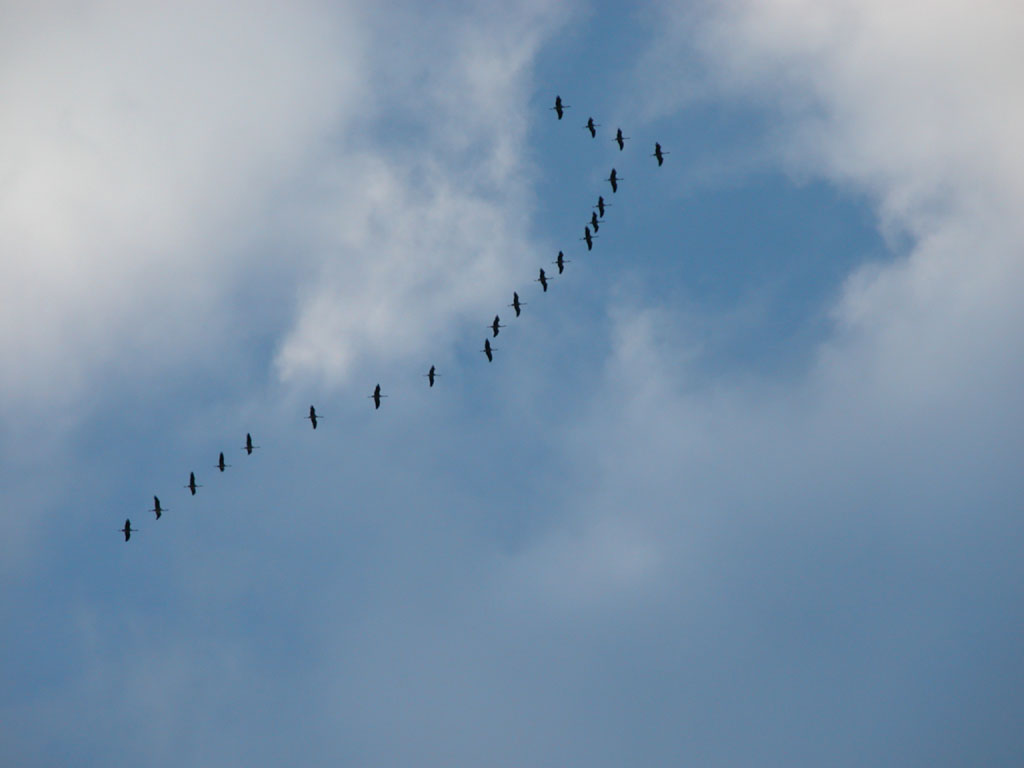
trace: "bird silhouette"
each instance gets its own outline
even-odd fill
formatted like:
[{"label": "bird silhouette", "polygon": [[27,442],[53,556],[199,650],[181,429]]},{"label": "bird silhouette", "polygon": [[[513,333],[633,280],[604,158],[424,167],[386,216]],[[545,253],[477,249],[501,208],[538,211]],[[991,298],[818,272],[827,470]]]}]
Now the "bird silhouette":
[{"label": "bird silhouette", "polygon": [[520,302],[517,291],[513,293],[513,303],[508,306],[512,307],[515,311],[516,317],[519,317],[521,313],[521,307],[527,304],[524,302]]},{"label": "bird silhouette", "polygon": [[660,143],[656,142],[655,145],[655,150],[652,156],[656,158],[659,168],[663,163],[663,156],[671,153],[667,152],[663,152]]},{"label": "bird silhouette", "polygon": [[498,315],[495,316],[493,323],[489,326],[492,330],[494,339],[499,335],[499,329],[507,326],[505,326],[500,324],[500,319]]},{"label": "bird silhouette", "polygon": [[593,118],[589,117],[587,122],[584,127],[590,131],[592,138],[596,138],[596,127],[599,127],[601,125],[595,123]]},{"label": "bird silhouette", "polygon": [[485,338],[484,347],[481,351],[485,354],[489,362],[493,362],[493,357],[492,352],[496,350],[496,348],[493,348],[490,344],[490,340]]},{"label": "bird silhouette", "polygon": [[248,455],[252,454],[253,450],[258,449],[260,446],[253,445],[253,441],[250,433],[247,433],[246,438],[246,444],[244,448]]},{"label": "bird silhouette", "polygon": [[569,262],[572,260],[565,260],[563,251],[559,251],[558,255],[556,259],[553,263],[557,265],[559,274],[562,274],[564,271],[564,264]]},{"label": "bird silhouette", "polygon": [[155,519],[159,520],[162,514],[167,509],[162,508],[158,497],[154,495],[154,508],[148,511],[155,512]]},{"label": "bird silhouette", "polygon": [[191,491],[191,495],[196,496],[196,489],[203,486],[196,483],[194,472],[190,472],[190,476],[188,485],[183,486]]},{"label": "bird silhouette", "polygon": [[375,405],[375,409],[379,409],[381,403],[381,399],[389,396],[381,394],[381,388],[378,382],[375,388],[373,394],[367,397],[373,400]]},{"label": "bird silhouette", "polygon": [[562,110],[570,108],[569,105],[565,105],[563,104],[560,96],[556,95],[555,106],[551,108],[555,111],[559,120],[563,118],[564,111]]},{"label": "bird silhouette", "polygon": [[434,386],[436,376],[437,378],[441,374],[436,374],[434,365],[432,365],[429,370],[424,376],[428,378],[430,388]]},{"label": "bird silhouette", "polygon": [[616,137],[613,139],[618,145],[621,152],[624,148],[624,142],[631,137],[624,137],[621,128],[617,129]]},{"label": "bird silhouette", "polygon": [[599,196],[597,204],[593,207],[597,208],[600,217],[603,218],[605,212],[605,208],[610,206],[612,204],[605,204],[603,196]]},{"label": "bird silhouette", "polygon": [[610,182],[612,189],[613,193],[617,193],[618,182],[619,178],[614,167],[611,171],[610,176],[606,180]]},{"label": "bird silhouette", "polygon": [[216,466],[222,472],[224,472],[226,468],[232,466],[225,463],[224,453],[220,451],[218,462]]},{"label": "bird silhouette", "polygon": [[591,220],[590,219],[591,224],[590,224],[596,234],[599,230],[599,222],[597,212],[592,211]]},{"label": "bird silhouette", "polygon": [[309,415],[305,417],[307,419],[311,421],[312,427],[314,430],[317,428],[318,420],[323,418],[322,416],[318,416],[313,405],[311,405],[309,409]]},{"label": "bird silhouette", "polygon": [[120,531],[124,534],[125,543],[130,540],[130,536],[132,532],[137,532],[138,529],[131,528],[130,523],[130,519],[126,519],[124,526]]},{"label": "bird silhouette", "polygon": [[593,244],[593,236],[590,231],[589,227],[585,227],[584,237],[580,239],[586,242],[588,251],[592,250]]},{"label": "bird silhouette", "polygon": [[548,282],[545,271],[542,267],[539,272],[539,278],[535,281],[540,283],[544,292],[547,292],[548,288]]}]

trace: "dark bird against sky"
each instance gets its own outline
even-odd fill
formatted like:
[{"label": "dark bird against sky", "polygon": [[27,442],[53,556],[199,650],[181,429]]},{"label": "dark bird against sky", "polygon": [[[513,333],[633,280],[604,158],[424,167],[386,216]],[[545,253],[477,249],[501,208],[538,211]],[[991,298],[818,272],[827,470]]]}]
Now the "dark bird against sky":
[{"label": "dark bird against sky", "polygon": [[540,283],[544,292],[547,292],[548,288],[548,283],[545,271],[542,267],[539,272],[539,278],[535,281]]},{"label": "dark bird against sky", "polygon": [[551,108],[556,112],[558,119],[561,120],[564,114],[563,110],[569,108],[569,105],[563,105],[560,95],[556,95],[555,106]]},{"label": "dark bird against sky", "polygon": [[481,351],[485,354],[489,362],[493,362],[493,357],[492,352],[497,348],[492,348],[491,344],[489,339],[485,339],[484,347]]},{"label": "dark bird against sky", "polygon": [[613,193],[617,193],[617,187],[619,178],[617,175],[616,169],[612,168],[610,175],[606,180],[610,182],[612,189]]},{"label": "dark bird against sky", "polygon": [[631,137],[624,137],[620,127],[617,132],[614,140],[618,145],[621,152],[624,148],[624,142]]},{"label": "dark bird against sky", "polygon": [[159,498],[156,496],[154,496],[154,508],[148,511],[155,512],[155,519],[159,520],[164,510],[161,506]]},{"label": "dark bird against sky", "polygon": [[493,323],[489,326],[492,330],[494,339],[499,335],[499,329],[506,326],[500,324],[500,319],[498,315],[495,316]]},{"label": "dark bird against sky", "polygon": [[656,142],[655,145],[655,150],[652,156],[656,158],[659,168],[663,163],[663,156],[669,154],[668,152],[663,152],[660,143]]},{"label": "dark bird against sky", "polygon": [[312,428],[315,430],[317,428],[318,418],[323,418],[318,416],[313,405],[311,405],[309,409],[309,414],[305,418],[311,421]]},{"label": "dark bird against sky", "polygon": [[196,494],[196,489],[203,486],[196,483],[194,472],[190,472],[189,483],[184,487],[188,488],[193,496],[197,495]]},{"label": "dark bird against sky", "polygon": [[587,122],[584,127],[589,130],[589,131],[593,139],[596,137],[596,127],[599,127],[600,124],[596,124],[593,118],[589,117]]},{"label": "dark bird against sky", "polygon": [[429,386],[433,387],[435,382],[435,378],[440,375],[435,373],[435,365],[432,365],[429,370],[424,376],[428,378]]},{"label": "dark bird against sky", "polygon": [[253,450],[258,449],[260,446],[253,445],[253,441],[250,433],[246,433],[246,444],[244,448],[248,455],[252,454]]},{"label": "dark bird against sky", "polygon": [[572,260],[565,260],[563,251],[559,251],[556,259],[553,263],[557,266],[559,274],[562,274],[564,271],[564,264]]},{"label": "dark bird against sky", "polygon": [[375,409],[380,409],[381,399],[387,397],[387,395],[381,395],[381,387],[379,383],[376,386],[372,395],[368,396],[370,398],[374,400]]},{"label": "dark bird against sky", "polygon": [[225,472],[225,468],[232,466],[225,463],[224,453],[220,451],[217,467],[221,472]]},{"label": "dark bird against sky", "polygon": [[513,302],[508,306],[513,307],[517,318],[521,313],[521,307],[525,305],[525,302],[520,302],[517,292],[513,292]]},{"label": "dark bird against sky", "polygon": [[124,535],[125,542],[130,541],[130,536],[132,532],[137,532],[138,529],[131,528],[130,523],[130,519],[126,519],[124,526],[121,531]]}]

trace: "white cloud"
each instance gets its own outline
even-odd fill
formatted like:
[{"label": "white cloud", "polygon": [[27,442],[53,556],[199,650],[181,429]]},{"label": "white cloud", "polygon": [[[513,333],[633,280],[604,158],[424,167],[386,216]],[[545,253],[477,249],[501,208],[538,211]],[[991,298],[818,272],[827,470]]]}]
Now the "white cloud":
[{"label": "white cloud", "polygon": [[337,125],[343,111],[360,93],[361,44],[352,33],[353,15],[341,9],[327,16],[315,5],[175,5],[107,3],[90,5],[26,6],[5,16],[0,83],[5,105],[0,121],[6,149],[0,164],[0,251],[0,354],[5,359],[0,390],[9,407],[22,407],[42,399],[76,401],[112,362],[140,366],[178,365],[183,359],[206,358],[208,347],[224,341],[223,321],[234,283],[249,270],[260,269],[252,238],[271,194],[306,157],[309,144]]}]

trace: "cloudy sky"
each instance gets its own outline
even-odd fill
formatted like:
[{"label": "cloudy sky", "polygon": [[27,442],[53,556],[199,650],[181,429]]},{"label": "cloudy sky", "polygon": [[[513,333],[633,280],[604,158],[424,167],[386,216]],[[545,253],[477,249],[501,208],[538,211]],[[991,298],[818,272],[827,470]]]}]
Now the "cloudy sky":
[{"label": "cloudy sky", "polygon": [[[1023,6],[1007,1],[792,0],[622,3],[309,3],[3,3],[0,14],[0,762],[5,765],[698,766],[1020,765],[1024,760],[1024,300]],[[611,202],[591,253],[579,239],[599,193]],[[562,249],[570,261],[545,294],[533,280]],[[495,312],[504,323],[492,364],[479,352]],[[303,418],[312,402],[325,419],[314,433]],[[367,397],[379,381],[387,398],[378,412]],[[168,510],[158,523],[148,511],[155,493]],[[560,122],[550,108],[558,93],[570,107]],[[193,499],[183,487],[191,470],[203,486]],[[138,531],[126,545],[118,531],[127,516]],[[526,304],[519,319],[508,308],[514,289]],[[651,155],[656,140],[670,153],[660,169]],[[623,180],[614,196],[605,180],[613,165]],[[261,448],[248,458],[241,449],[247,431]],[[630,139],[621,153],[610,139],[619,126]],[[442,376],[431,390],[422,375],[434,364]]]}]

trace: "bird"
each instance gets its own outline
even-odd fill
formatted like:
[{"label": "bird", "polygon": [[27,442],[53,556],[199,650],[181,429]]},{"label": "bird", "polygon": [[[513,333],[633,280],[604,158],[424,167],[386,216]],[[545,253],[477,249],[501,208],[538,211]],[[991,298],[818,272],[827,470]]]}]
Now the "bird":
[{"label": "bird", "polygon": [[624,148],[624,142],[631,137],[624,137],[620,127],[617,132],[614,140],[618,145],[621,152]]},{"label": "bird", "polygon": [[372,395],[368,396],[369,398],[374,400],[375,409],[379,409],[381,402],[381,398],[389,397],[386,395],[381,395],[381,388],[379,382],[376,386]]},{"label": "bird", "polygon": [[131,532],[138,532],[138,529],[131,528],[130,523],[130,519],[126,519],[124,527],[120,529],[123,533],[125,538],[125,542],[129,541]]},{"label": "bird", "polygon": [[253,450],[257,449],[261,446],[254,445],[250,433],[247,433],[246,438],[246,444],[244,448],[248,455],[252,454]]},{"label": "bird", "polygon": [[610,206],[612,204],[605,204],[603,196],[599,196],[597,204],[593,207],[597,208],[600,217],[603,218],[605,212],[605,208]]},{"label": "bird", "polygon": [[493,357],[492,352],[497,349],[491,347],[489,339],[485,339],[484,347],[481,351],[485,354],[489,362],[493,362]]},{"label": "bird", "polygon": [[590,131],[592,138],[596,138],[596,127],[599,127],[601,125],[595,123],[593,118],[589,117],[587,122],[584,127]]},{"label": "bird", "polygon": [[190,472],[190,477],[188,485],[184,486],[190,490],[192,495],[196,495],[196,488],[204,486],[196,484],[194,472]]},{"label": "bird", "polygon": [[569,108],[569,105],[563,105],[560,95],[556,95],[555,106],[551,108],[555,111],[559,120],[563,119],[563,110]]},{"label": "bird", "polygon": [[434,386],[436,376],[437,378],[441,374],[436,374],[434,365],[432,365],[429,370],[424,376],[428,378],[430,388]]},{"label": "bird", "polygon": [[541,284],[544,292],[547,292],[548,284],[544,269],[542,267],[539,273],[539,278],[535,281]]},{"label": "bird", "polygon": [[163,511],[167,511],[163,508],[162,508],[158,497],[154,495],[154,509],[148,510],[155,513],[157,521],[161,516]]},{"label": "bird", "polygon": [[559,274],[562,274],[564,271],[564,264],[572,260],[565,260],[563,251],[559,251],[558,255],[556,259],[553,263],[557,265]]},{"label": "bird", "polygon": [[317,427],[318,419],[322,419],[324,417],[317,415],[315,409],[312,404],[309,409],[309,415],[305,418],[310,420],[314,431]]},{"label": "bird", "polygon": [[521,306],[523,306],[527,303],[523,302],[520,302],[517,291],[513,293],[513,303],[508,306],[512,307],[515,311],[516,317],[519,317],[521,313]]},{"label": "bird", "polygon": [[599,222],[597,212],[592,211],[591,222],[591,226],[596,234],[599,230]]},{"label": "bird", "polygon": [[493,323],[489,326],[492,330],[494,339],[498,336],[500,328],[507,327],[500,324],[500,319],[498,315],[495,316]]},{"label": "bird", "polygon": [[663,163],[663,156],[671,153],[667,152],[663,152],[660,143],[656,142],[655,145],[655,150],[652,156],[656,158],[658,163],[659,168]]},{"label": "bird", "polygon": [[585,241],[587,245],[588,251],[592,250],[593,242],[593,236],[590,231],[589,227],[585,227],[584,237],[580,239]]},{"label": "bird", "polygon": [[220,451],[218,462],[216,466],[221,472],[225,472],[225,468],[232,466],[225,463],[224,453]]},{"label": "bird", "polygon": [[613,193],[617,192],[617,183],[619,179],[616,171],[614,167],[611,171],[610,176],[606,180],[611,183]]}]

